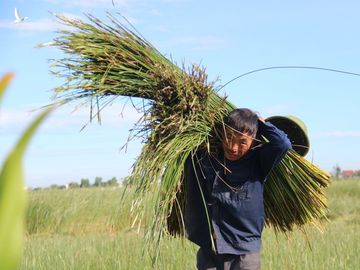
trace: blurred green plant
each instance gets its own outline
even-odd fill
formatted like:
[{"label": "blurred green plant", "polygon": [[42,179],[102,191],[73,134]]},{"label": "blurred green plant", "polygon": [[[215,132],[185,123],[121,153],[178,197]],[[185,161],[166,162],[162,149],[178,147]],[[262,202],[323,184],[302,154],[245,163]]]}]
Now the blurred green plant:
[{"label": "blurred green plant", "polygon": [[[16,145],[4,161],[1,167],[0,174],[0,270],[13,270],[19,267],[21,260],[23,245],[23,239],[25,223],[25,213],[27,205],[27,196],[24,184],[22,166],[22,161],[25,150],[30,140],[38,127],[51,111],[53,107],[49,107],[40,114],[29,126],[22,135]],[[14,76],[12,73],[6,73],[0,81],[0,101],[1,101],[6,88]]]}]

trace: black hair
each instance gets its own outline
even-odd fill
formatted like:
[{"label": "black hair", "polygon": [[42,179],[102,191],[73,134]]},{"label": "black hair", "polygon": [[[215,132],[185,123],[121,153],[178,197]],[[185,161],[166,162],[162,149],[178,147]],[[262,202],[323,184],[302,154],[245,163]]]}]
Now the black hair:
[{"label": "black hair", "polygon": [[230,113],[224,120],[225,125],[226,125],[238,131],[243,133],[247,133],[252,136],[255,136],[257,132],[258,128],[258,120],[259,118],[257,114],[251,110],[246,108],[239,108],[230,112]]}]

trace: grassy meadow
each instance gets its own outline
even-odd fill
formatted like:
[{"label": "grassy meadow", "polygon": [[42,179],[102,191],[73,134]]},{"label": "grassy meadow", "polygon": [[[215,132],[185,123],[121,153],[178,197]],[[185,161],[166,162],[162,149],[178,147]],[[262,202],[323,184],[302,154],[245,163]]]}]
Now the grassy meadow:
[{"label": "grassy meadow", "polygon": [[[162,243],[160,259],[156,265],[152,264],[151,258],[147,252],[142,249],[143,242],[142,227],[132,225],[132,219],[128,213],[131,206],[129,199],[121,200],[123,188],[108,188],[82,188],[66,190],[38,190],[29,192],[29,206],[27,218],[27,233],[21,269],[132,269],[195,269],[195,255],[198,247],[185,240],[171,237],[166,237]],[[360,179],[355,180],[333,181],[327,192],[330,207],[329,222],[324,224],[324,232],[322,233],[312,227],[306,228],[306,235],[298,230],[287,237],[276,235],[271,229],[265,228],[264,233],[262,255],[262,269],[337,269],[360,269]],[[146,212],[151,213],[150,207]],[[146,224],[146,216],[143,223]]]}]

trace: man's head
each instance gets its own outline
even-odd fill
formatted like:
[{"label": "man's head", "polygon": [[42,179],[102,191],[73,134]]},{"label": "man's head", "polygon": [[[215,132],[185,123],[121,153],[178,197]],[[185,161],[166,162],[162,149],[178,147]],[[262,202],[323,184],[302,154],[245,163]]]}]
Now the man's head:
[{"label": "man's head", "polygon": [[233,161],[239,159],[247,153],[251,147],[254,139],[256,135],[258,127],[258,115],[254,112],[248,109],[244,108],[240,108],[232,111],[224,120],[225,126],[223,130],[222,139],[222,145],[224,152],[225,158]]}]

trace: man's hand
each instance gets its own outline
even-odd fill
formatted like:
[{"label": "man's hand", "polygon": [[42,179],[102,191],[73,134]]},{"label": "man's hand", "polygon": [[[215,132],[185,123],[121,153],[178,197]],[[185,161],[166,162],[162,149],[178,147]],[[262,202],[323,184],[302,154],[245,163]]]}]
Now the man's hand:
[{"label": "man's hand", "polygon": [[265,119],[263,117],[259,116],[258,119],[260,121],[264,123],[265,123]]}]

